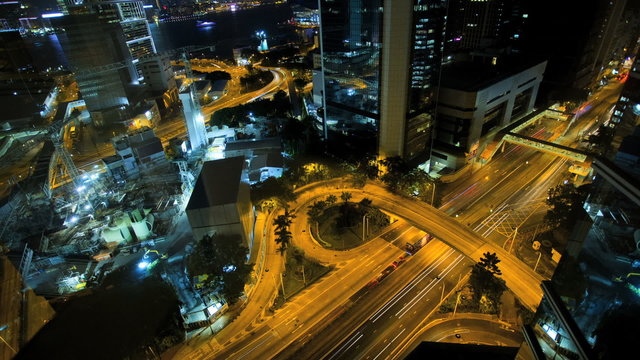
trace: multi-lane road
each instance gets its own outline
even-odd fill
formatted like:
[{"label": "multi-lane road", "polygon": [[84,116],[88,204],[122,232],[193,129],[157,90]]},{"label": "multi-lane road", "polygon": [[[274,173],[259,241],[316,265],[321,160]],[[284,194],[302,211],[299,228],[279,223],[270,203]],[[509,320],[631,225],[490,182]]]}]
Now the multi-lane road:
[{"label": "multi-lane road", "polygon": [[[380,285],[358,299],[358,306],[353,307],[354,297],[362,295],[359,291],[375,271],[370,272],[372,263],[377,262],[377,269],[384,268],[396,254],[385,252],[375,254],[376,246],[386,246],[378,238],[356,249],[343,252],[327,251],[312,240],[307,230],[306,207],[312,202],[331,193],[339,194],[345,184],[335,183],[313,186],[299,191],[301,195],[294,207],[300,216],[292,228],[296,245],[302,247],[309,256],[329,264],[338,264],[336,270],[306,292],[295,297],[288,306],[260,322],[262,326],[238,336],[238,340],[216,345],[213,351],[199,351],[197,358],[261,358],[277,356],[284,358],[294,352],[338,358],[351,358],[354,354],[366,358],[387,358],[402,345],[418,325],[404,321],[420,321],[435,308],[439,283],[425,274],[432,265],[420,262],[418,255],[401,266]],[[452,189],[451,196],[445,198],[444,210],[459,217],[450,217],[419,202],[398,198],[375,185],[367,185],[364,190],[347,189],[355,194],[354,202],[365,196],[374,200],[375,205],[402,218],[451,245],[451,252],[466,254],[443,269],[435,270],[459,274],[467,272],[470,259],[477,259],[485,251],[497,252],[502,261],[501,265],[508,285],[528,307],[535,308],[540,300],[539,282],[543,278],[502,249],[499,239],[487,241],[476,234],[466,224],[488,236],[498,227],[484,220],[495,212],[528,200],[540,200],[548,188],[567,176],[567,161],[516,146],[510,146],[492,162]],[[593,118],[602,116],[620,88],[611,87],[608,95],[602,97],[610,103],[594,101],[587,125],[579,122],[564,139],[572,139],[577,131],[592,130],[597,124]],[[386,247],[396,248],[398,255],[403,252],[396,246],[421,233],[409,233],[413,230],[403,223],[391,231],[398,235]],[[352,281],[359,271],[345,269],[354,264],[358,264],[358,270],[368,271],[368,276],[360,277],[342,290],[340,298],[327,295],[345,281],[344,271]],[[533,137],[547,138],[558,129],[543,123],[533,130]],[[317,296],[310,301],[306,294],[323,290],[323,312],[315,312]],[[403,277],[401,273],[417,265],[421,269]],[[333,324],[336,330],[319,333],[320,329]],[[366,301],[367,295],[379,290],[384,292]],[[441,282],[455,282],[444,273]],[[273,323],[271,319],[281,317],[280,323]],[[408,316],[413,309],[418,316]],[[292,345],[282,349],[282,343]],[[312,343],[315,347],[310,349],[308,343]]]}]

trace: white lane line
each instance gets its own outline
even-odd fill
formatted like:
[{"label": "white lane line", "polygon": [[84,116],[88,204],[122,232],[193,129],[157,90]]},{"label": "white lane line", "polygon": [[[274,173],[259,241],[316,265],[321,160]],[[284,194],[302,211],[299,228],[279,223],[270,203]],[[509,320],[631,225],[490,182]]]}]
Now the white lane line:
[{"label": "white lane line", "polygon": [[[269,339],[268,337],[266,338],[247,351],[243,354],[236,358],[237,360],[241,359],[245,357],[250,353],[260,346]],[[266,334],[268,334],[272,336],[274,335],[270,332]]]},{"label": "white lane line", "polygon": [[[400,318],[404,316],[416,304],[431,290],[436,286],[438,282],[432,283],[420,292],[399,311],[395,315]],[[460,262],[464,260],[465,256],[460,254],[452,263],[448,264],[447,268],[439,276],[442,278],[449,274]],[[402,314],[399,317],[398,314]]]},{"label": "white lane line", "polygon": [[421,281],[427,276],[439,265],[452,255],[456,251],[450,248],[444,255],[439,258],[417,277],[397,294],[391,299],[381,308],[368,319],[375,322],[394,305],[411,290]]},{"label": "white lane line", "polygon": [[383,352],[385,352],[390,345],[407,329],[405,328],[401,331],[381,350],[372,360],[376,360]]},{"label": "white lane line", "polygon": [[363,336],[363,334],[359,332],[358,332],[355,334],[335,352],[333,354],[328,360],[330,360],[332,359],[340,353],[342,352],[342,351],[345,347],[346,346],[353,342],[354,343]]}]

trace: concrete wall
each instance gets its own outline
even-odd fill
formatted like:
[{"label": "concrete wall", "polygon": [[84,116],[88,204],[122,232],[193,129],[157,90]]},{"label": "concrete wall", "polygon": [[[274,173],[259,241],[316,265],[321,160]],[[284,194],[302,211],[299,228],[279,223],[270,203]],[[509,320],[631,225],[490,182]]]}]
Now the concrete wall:
[{"label": "concrete wall", "polygon": [[187,210],[187,215],[194,237],[197,241],[206,235],[211,235],[215,233],[231,235],[232,234],[241,235],[245,246],[251,247],[253,237],[252,234],[254,218],[253,213],[253,209],[249,195],[249,185],[244,182],[240,184],[237,202],[228,204],[214,206],[206,208]]},{"label": "concrete wall", "polygon": [[[470,119],[469,134],[466,143],[460,145],[466,153],[479,144],[478,148],[482,148],[483,139],[482,130],[485,114],[499,106],[504,106],[504,111],[495,128],[501,128],[514,121],[513,111],[516,97],[525,92],[531,90],[531,95],[525,106],[524,114],[531,112],[537,96],[538,89],[543,77],[546,65],[545,61],[516,74],[476,91],[469,91],[447,88],[440,88],[437,113],[463,119]],[[458,168],[467,161],[447,160],[447,167]],[[443,154],[443,150],[435,150]]]}]

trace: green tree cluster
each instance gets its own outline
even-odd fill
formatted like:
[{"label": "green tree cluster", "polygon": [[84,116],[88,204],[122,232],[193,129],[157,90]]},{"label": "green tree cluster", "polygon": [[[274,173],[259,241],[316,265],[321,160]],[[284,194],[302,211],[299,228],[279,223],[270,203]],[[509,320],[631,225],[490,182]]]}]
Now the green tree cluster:
[{"label": "green tree cluster", "polygon": [[284,91],[280,90],[274,95],[273,99],[260,99],[249,103],[228,108],[224,108],[216,111],[211,115],[210,122],[211,125],[220,126],[238,127],[242,124],[250,123],[249,113],[255,117],[258,116],[270,118],[273,133],[275,134],[277,125],[276,118],[284,118],[288,116],[291,110],[291,104],[287,95]]},{"label": "green tree cluster", "polygon": [[249,71],[249,74],[240,78],[240,84],[242,88],[242,93],[246,93],[258,90],[263,87],[267,85],[272,81],[274,77],[272,72],[267,70],[256,70],[254,69]]},{"label": "green tree cluster", "polygon": [[550,225],[554,227],[561,227],[570,228],[579,217],[582,212],[582,207],[588,193],[588,185],[582,186],[577,188],[571,183],[561,184],[549,189],[546,203],[550,208],[545,215],[545,221]]},{"label": "green tree cluster", "polygon": [[483,254],[484,256],[480,261],[473,265],[469,281],[470,284],[473,289],[473,299],[481,308],[484,312],[488,312],[492,313],[497,312],[501,302],[500,297],[507,287],[505,281],[497,276],[503,274],[497,266],[500,261],[495,253],[488,252]]},{"label": "green tree cluster", "polygon": [[247,264],[246,261],[249,250],[242,245],[242,239],[240,235],[229,235],[216,234],[203,237],[196,245],[192,254],[188,257],[187,264],[187,268],[190,276],[193,277],[206,275],[206,279],[203,281],[205,290],[214,291],[220,291],[220,294],[231,304],[235,303],[242,294],[246,283],[249,279],[254,264]]},{"label": "green tree cluster", "polygon": [[279,246],[278,250],[279,250],[281,254],[284,254],[292,239],[292,234],[289,229],[292,222],[296,215],[291,212],[285,208],[284,214],[278,216],[274,219],[273,224],[275,228],[274,234],[276,235],[275,241]]},{"label": "green tree cluster", "polygon": [[253,204],[260,204],[265,201],[274,200],[279,206],[286,207],[287,203],[296,199],[296,196],[291,186],[287,183],[286,179],[282,178],[269,177],[265,181],[251,185],[251,199]]},{"label": "green tree cluster", "polygon": [[[406,164],[402,158],[398,157],[390,157],[379,161],[386,168],[386,172],[379,179],[393,192],[410,197],[415,197],[436,207],[440,206],[440,195],[438,191],[438,181],[432,178],[426,173],[420,169],[411,167]],[[373,168],[368,171],[372,172]]]},{"label": "green tree cluster", "polygon": [[594,153],[599,156],[606,156],[613,148],[612,144],[614,137],[615,133],[615,129],[605,125],[601,124],[596,132],[588,137],[587,141],[589,145],[589,149]]}]

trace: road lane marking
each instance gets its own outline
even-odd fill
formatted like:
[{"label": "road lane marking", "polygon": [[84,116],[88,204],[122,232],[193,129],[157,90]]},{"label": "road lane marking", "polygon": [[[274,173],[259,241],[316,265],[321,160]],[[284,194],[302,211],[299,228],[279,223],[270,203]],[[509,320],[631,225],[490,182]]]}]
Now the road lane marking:
[{"label": "road lane marking", "polygon": [[[348,348],[346,349],[343,348],[353,342],[354,343],[358,340],[363,336],[363,334],[359,332],[358,332],[355,334],[334,353],[328,360],[331,360],[337,355],[344,349],[344,351],[348,350]],[[355,342],[354,340],[355,338]]]},{"label": "road lane marking", "polygon": [[385,352],[390,345],[407,329],[404,329],[398,333],[394,339],[389,342],[390,343],[386,345],[373,359],[374,360],[376,360],[381,354]]},{"label": "road lane marking", "polygon": [[[431,290],[439,283],[437,282],[431,282],[429,286],[422,290],[397,313],[394,315],[398,316],[398,314],[403,313],[398,317],[401,318],[419,301]],[[439,277],[443,279],[447,275],[461,262],[464,260],[465,256],[461,254],[452,263],[448,264],[443,273],[439,274]]]},{"label": "road lane marking", "polygon": [[449,258],[452,254],[456,252],[453,248],[449,248],[448,250],[425,270],[419,275],[415,278],[399,292],[392,298],[371,317],[368,319],[375,322],[394,305],[428,275],[439,265]]}]

